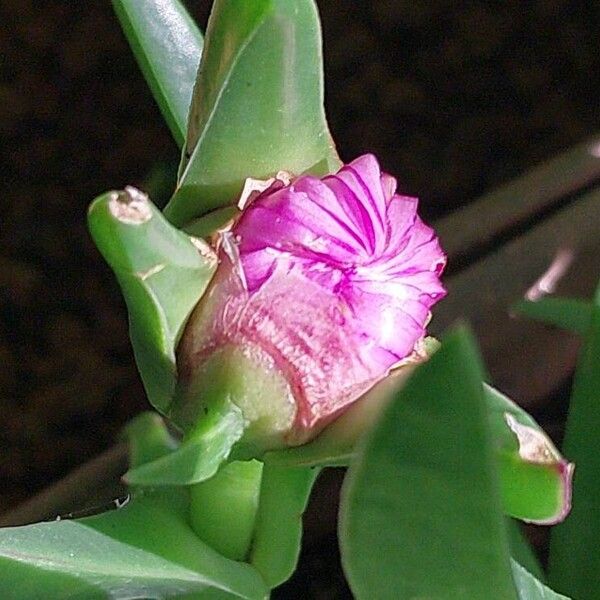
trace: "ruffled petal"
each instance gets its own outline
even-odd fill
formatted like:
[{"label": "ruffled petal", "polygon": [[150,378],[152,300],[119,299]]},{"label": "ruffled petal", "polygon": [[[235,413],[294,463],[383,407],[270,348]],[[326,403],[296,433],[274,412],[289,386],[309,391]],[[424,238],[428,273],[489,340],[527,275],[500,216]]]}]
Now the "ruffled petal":
[{"label": "ruffled petal", "polygon": [[[379,253],[385,244],[385,230],[386,200],[381,177],[381,172],[376,158],[372,155],[364,155],[340,169],[337,174],[324,178],[324,182],[332,189],[336,196],[343,205],[347,216],[362,234],[367,249],[371,255]],[[388,187],[390,182],[386,181]]]},{"label": "ruffled petal", "polygon": [[222,245],[221,263],[207,300],[202,322],[211,326],[205,344],[242,344],[268,354],[291,384],[299,412],[291,435],[295,444],[305,440],[387,374],[394,365],[410,355],[426,333],[431,307],[446,294],[440,278],[446,259],[435,234],[417,215],[418,199],[396,194],[396,179],[382,172],[374,156],[366,154],[323,179],[302,175],[287,185],[279,181],[252,199],[227,234],[228,249]]}]

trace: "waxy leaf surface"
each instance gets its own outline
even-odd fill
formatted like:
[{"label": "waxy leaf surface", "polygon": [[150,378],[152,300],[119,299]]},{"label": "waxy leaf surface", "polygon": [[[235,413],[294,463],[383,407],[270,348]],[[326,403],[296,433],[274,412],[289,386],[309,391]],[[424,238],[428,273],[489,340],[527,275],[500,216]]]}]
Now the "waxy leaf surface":
[{"label": "waxy leaf surface", "polygon": [[325,172],[333,170],[339,163],[328,130],[323,107],[323,74],[320,25],[314,0],[256,0],[249,2],[234,0],[215,0],[209,21],[198,79],[194,90],[187,135],[176,192],[165,210],[166,217],[181,228],[206,212],[235,203],[247,177],[268,179],[282,169],[298,175],[311,168]]},{"label": "waxy leaf surface", "polygon": [[493,443],[481,382],[483,374],[470,334],[459,329],[445,338],[441,348],[429,361],[418,368],[387,408],[376,426],[365,439],[356,460],[351,465],[343,490],[340,517],[340,541],[344,568],[355,597],[359,599],[448,598],[475,600],[507,600],[517,598],[510,567],[508,543],[501,506],[499,483],[493,456]]},{"label": "waxy leaf surface", "polygon": [[195,81],[203,45],[202,35],[180,0],[112,0],[115,11],[140,67],[179,148],[184,144],[189,110]]},{"label": "waxy leaf surface", "polygon": [[[483,389],[491,430],[494,459],[499,470],[503,508],[506,514],[529,522],[548,523],[563,520],[570,508],[571,479],[573,467],[563,459],[547,436],[531,416],[502,393],[485,383]],[[327,428],[313,441],[303,446],[266,453],[265,461],[274,465],[319,466],[348,466],[356,455],[357,444],[365,432],[373,426],[384,407],[397,393],[406,378],[406,373],[397,372],[370,392]]]},{"label": "waxy leaf surface", "polygon": [[570,600],[569,597],[565,596],[554,591],[529,572],[521,565],[517,561],[511,560],[513,575],[518,594],[519,600]]},{"label": "waxy leaf surface", "polygon": [[318,468],[290,467],[281,467],[270,465],[264,465],[258,511],[250,561],[261,574],[268,585],[272,588],[286,581],[294,573],[300,552],[302,536],[302,515],[307,505],[311,489],[319,472]]},{"label": "waxy leaf surface", "polygon": [[33,598],[53,598],[128,599],[137,598],[160,599],[194,593],[207,593],[213,598],[216,591],[221,596],[262,600],[268,592],[257,571],[248,565],[228,560],[200,541],[186,522],[187,506],[187,492],[170,490],[164,494],[138,495],[121,508],[100,515],[78,520],[67,520],[43,523],[17,528],[0,529],[0,591],[2,598],[13,600],[29,600]]},{"label": "waxy leaf surface", "polygon": [[216,257],[205,243],[195,240],[174,228],[144,194],[132,188],[119,192],[110,192],[97,198],[90,207],[88,217],[89,229],[98,248],[116,275],[128,307],[130,331],[136,362],[150,402],[162,413],[166,413],[172,400],[176,382],[175,348],[188,316],[204,292],[217,266]]}]

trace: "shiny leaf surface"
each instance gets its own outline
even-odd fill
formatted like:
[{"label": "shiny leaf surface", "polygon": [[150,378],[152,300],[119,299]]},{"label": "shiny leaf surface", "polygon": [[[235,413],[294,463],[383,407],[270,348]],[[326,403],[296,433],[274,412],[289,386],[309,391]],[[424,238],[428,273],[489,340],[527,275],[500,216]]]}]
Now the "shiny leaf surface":
[{"label": "shiny leaf surface", "polygon": [[350,468],[343,490],[340,517],[340,539],[343,565],[356,598],[384,600],[402,598],[462,598],[472,600],[505,600],[517,598],[510,567],[508,544],[501,507],[500,490],[493,455],[493,443],[481,383],[482,371],[477,353],[469,334],[459,329],[445,339],[440,350],[426,363],[419,367],[389,405],[376,426],[364,440],[359,455]]},{"label": "shiny leaf surface", "polygon": [[[491,427],[494,456],[500,475],[503,508],[506,514],[527,521],[547,524],[563,520],[570,508],[571,481],[573,468],[560,454],[534,419],[515,403],[499,391],[484,383],[484,395]],[[357,444],[363,435],[373,426],[381,412],[402,386],[412,367],[404,372],[398,372],[375,388],[326,429],[313,441],[303,446],[266,453],[265,462],[277,465],[302,466],[348,466],[355,456]]]},{"label": "shiny leaf surface", "polygon": [[300,552],[302,533],[302,515],[307,505],[311,489],[319,472],[316,468],[264,466],[256,525],[250,561],[261,574],[268,585],[273,588],[287,580],[294,572]]},{"label": "shiny leaf surface", "polygon": [[200,541],[186,522],[187,495],[185,491],[171,491],[165,494],[138,495],[121,508],[100,515],[79,520],[41,523],[24,527],[0,529],[0,589],[3,598],[14,600],[29,600],[33,598],[99,598],[124,599],[141,598],[158,599],[211,590],[226,592],[234,597],[260,600],[266,596],[266,590],[260,576],[252,567],[226,559]]},{"label": "shiny leaf surface", "polygon": [[113,5],[124,32],[157,103],[177,143],[181,147],[184,143],[191,99],[203,45],[202,35],[182,3],[178,0],[113,0]]},{"label": "shiny leaf surface", "polygon": [[98,248],[115,273],[126,301],[129,313],[130,332],[136,361],[150,402],[162,413],[166,413],[173,397],[176,381],[175,348],[187,318],[208,285],[217,265],[216,257],[206,244],[184,234],[171,226],[146,196],[133,187],[120,192],[110,192],[97,198],[90,207],[88,217],[89,229]]},{"label": "shiny leaf surface", "polygon": [[177,226],[184,226],[206,212],[235,203],[246,177],[269,178],[282,169],[297,174],[312,168],[322,172],[331,170],[339,164],[327,127],[323,105],[323,75],[320,25],[314,0],[256,0],[252,2],[233,0],[215,0],[209,22],[198,80],[194,90],[186,143],[176,192],[165,210],[166,216]]}]

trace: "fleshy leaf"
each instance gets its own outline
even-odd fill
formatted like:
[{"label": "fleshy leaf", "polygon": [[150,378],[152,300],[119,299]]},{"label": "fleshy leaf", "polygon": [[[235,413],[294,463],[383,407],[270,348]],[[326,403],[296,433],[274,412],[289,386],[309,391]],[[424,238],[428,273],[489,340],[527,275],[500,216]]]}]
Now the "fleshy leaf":
[{"label": "fleshy leaf", "polygon": [[267,178],[282,170],[299,174],[316,165],[325,171],[332,171],[339,163],[326,124],[323,103],[323,75],[320,25],[314,0],[257,0],[241,3],[236,0],[215,0],[209,21],[199,73],[193,96],[186,142],[177,190],[165,210],[166,215],[176,226],[182,226],[211,210],[235,203],[246,177]]},{"label": "fleshy leaf", "polygon": [[529,572],[515,560],[511,560],[513,576],[517,590],[519,600],[570,600],[569,598],[552,590]]},{"label": "fleshy leaf", "polygon": [[242,436],[246,425],[242,415],[238,408],[230,405],[231,410],[221,414],[215,414],[213,419],[206,421],[202,430],[191,435],[174,451],[155,460],[130,469],[123,478],[127,484],[145,486],[184,486],[205,481],[215,475],[220,466],[228,457],[234,445]]},{"label": "fleshy leaf", "polygon": [[130,331],[135,357],[149,400],[158,411],[166,413],[172,399],[176,381],[175,347],[188,316],[204,292],[217,266],[216,256],[204,242],[191,238],[170,225],[146,196],[134,188],[129,187],[124,191],[107,193],[96,199],[90,206],[88,220],[90,231],[98,248],[117,276],[128,307]]},{"label": "fleshy leaf", "polygon": [[592,310],[592,303],[587,301],[573,298],[545,297],[535,301],[521,300],[510,309],[515,314],[522,315],[538,321],[565,329],[584,336],[589,328]]},{"label": "fleshy leaf", "polygon": [[571,508],[571,491],[573,470],[574,466],[563,458],[544,432],[530,415],[499,391],[488,385],[484,385],[486,399],[488,407],[493,441],[500,475],[503,506],[506,513],[511,516],[529,522],[548,525],[562,521],[568,514]]},{"label": "fleshy leaf", "polygon": [[257,519],[250,561],[261,574],[269,587],[273,588],[287,580],[292,574],[296,566],[300,550],[302,534],[302,515],[306,507],[313,484],[319,472],[316,468],[281,467],[270,465],[264,465],[263,474]]},{"label": "fleshy leaf", "polygon": [[[526,521],[547,524],[562,521],[570,509],[571,482],[573,467],[563,459],[547,436],[530,415],[500,392],[484,383],[484,397],[488,407],[495,459],[499,470],[504,511],[509,515]],[[373,426],[382,410],[403,384],[413,367],[404,367],[376,387],[327,428],[313,441],[305,445],[267,453],[264,458],[265,462],[275,465],[290,466],[348,466],[355,456],[357,443],[365,432]]]},{"label": "fleshy leaf", "polygon": [[221,468],[215,476],[204,482],[190,487],[191,504],[190,519],[193,529],[200,538],[228,558],[241,561],[247,559],[255,526],[260,494],[263,464],[259,461],[233,461]]},{"label": "fleshy leaf", "polygon": [[507,539],[501,507],[499,484],[493,457],[493,443],[481,384],[482,368],[469,332],[460,329],[447,336],[440,349],[430,360],[419,367],[389,405],[375,427],[366,437],[344,483],[340,513],[340,540],[343,566],[356,599],[437,598],[468,598],[472,600],[506,600],[517,597],[511,574]]},{"label": "fleshy leaf", "polygon": [[179,147],[184,145],[188,115],[195,81],[203,45],[202,35],[180,0],[113,0],[113,6],[126,36],[149,86]]},{"label": "fleshy leaf", "polygon": [[262,600],[267,592],[259,574],[249,565],[228,560],[199,540],[186,522],[187,491],[171,492],[163,495],[153,494],[135,497],[121,508],[89,518],[41,523],[17,528],[0,529],[0,589],[3,598],[28,600],[32,598],[165,598],[206,591],[212,588],[226,592],[233,597]]},{"label": "fleshy leaf", "polygon": [[179,442],[170,434],[162,417],[154,412],[147,411],[138,415],[125,426],[123,433],[129,444],[129,467],[133,468],[153,461],[172,452],[178,448]]},{"label": "fleshy leaf", "polygon": [[573,493],[573,509],[569,518],[553,530],[551,536],[549,566],[549,583],[558,590],[574,597],[592,600],[600,598],[600,554],[597,549],[600,536],[600,469],[600,405],[599,401],[600,379],[600,287],[594,300],[590,325],[577,366],[563,445],[564,451],[575,461],[577,468]]}]

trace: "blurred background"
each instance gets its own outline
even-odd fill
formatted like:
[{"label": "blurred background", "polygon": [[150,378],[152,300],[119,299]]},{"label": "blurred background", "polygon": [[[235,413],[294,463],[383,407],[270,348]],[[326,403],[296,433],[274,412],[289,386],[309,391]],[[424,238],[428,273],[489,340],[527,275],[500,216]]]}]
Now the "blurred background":
[{"label": "blurred background", "polygon": [[[0,206],[0,511],[14,505],[112,444],[125,420],[147,407],[128,343],[125,309],[114,279],[92,245],[85,226],[86,207],[99,192],[132,184],[147,188],[176,166],[178,153],[129,50],[108,1],[85,3],[50,0],[0,0],[0,119],[2,190]],[[590,1],[536,0],[476,1],[320,0],[324,34],[327,106],[331,129],[342,157],[348,160],[367,150],[378,154],[385,169],[396,175],[404,192],[420,196],[423,215],[433,221],[550,156],[600,131],[600,53],[599,48],[600,4]],[[204,28],[211,2],[204,0],[185,2]]]}]

